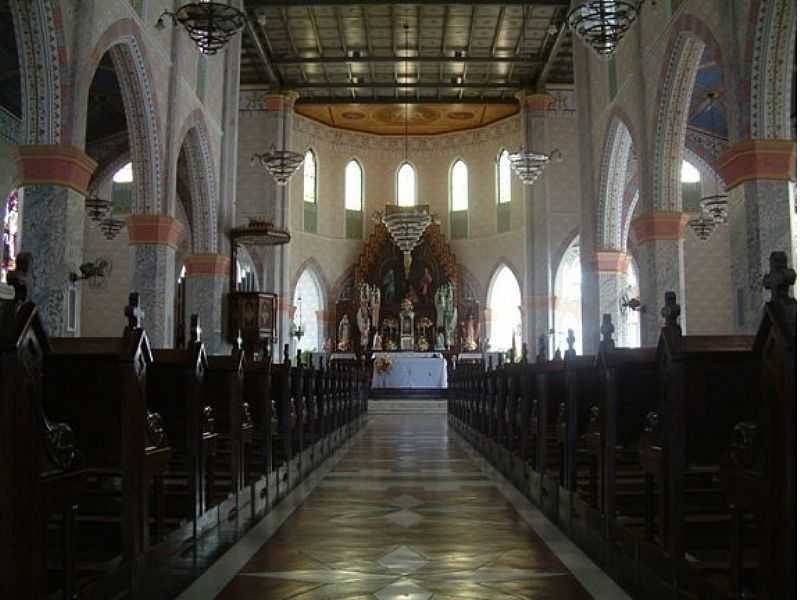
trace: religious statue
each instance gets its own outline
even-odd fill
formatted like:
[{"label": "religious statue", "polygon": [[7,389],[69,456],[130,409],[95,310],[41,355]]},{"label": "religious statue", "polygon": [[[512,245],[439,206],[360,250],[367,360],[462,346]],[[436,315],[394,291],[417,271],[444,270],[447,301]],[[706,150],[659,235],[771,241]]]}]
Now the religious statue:
[{"label": "religious statue", "polygon": [[395,301],[396,294],[395,277],[394,269],[390,269],[383,275],[383,297],[387,303],[391,303]]},{"label": "religious statue", "polygon": [[434,304],[436,312],[436,324],[437,330],[444,327],[445,319],[445,314],[447,307],[447,298],[446,293],[448,284],[443,284],[438,287],[434,295]]},{"label": "religious statue", "polygon": [[372,313],[371,317],[373,327],[378,328],[380,323],[381,294],[380,288],[377,286],[371,286],[369,301]]},{"label": "religious statue", "polygon": [[372,348],[373,351],[379,351],[383,350],[383,341],[381,336],[379,330],[376,330],[373,337]]},{"label": "religious statue", "polygon": [[465,326],[465,337],[463,341],[463,347],[468,351],[475,351],[477,347],[475,325],[475,321],[472,315],[469,314]]},{"label": "religious statue", "polygon": [[418,295],[423,300],[427,300],[433,280],[432,276],[427,266],[425,266],[423,274],[420,279],[417,285]]},{"label": "religious statue", "polygon": [[350,333],[350,322],[349,317],[345,314],[340,321],[338,331],[338,337],[339,341],[337,347],[338,350],[342,352],[347,352],[351,350]]},{"label": "religious statue", "polygon": [[368,346],[368,337],[370,329],[370,313],[368,307],[362,303],[357,312],[356,315],[357,326],[360,333],[360,346],[363,352]]},{"label": "religious statue", "polygon": [[332,338],[327,338],[323,346],[323,351],[328,354],[332,353],[334,349],[334,345],[332,340],[330,339]]},{"label": "religious statue", "polygon": [[436,341],[434,349],[437,350],[445,350],[446,348],[445,343],[446,345],[445,339],[444,328],[440,326],[437,328],[437,332]]}]

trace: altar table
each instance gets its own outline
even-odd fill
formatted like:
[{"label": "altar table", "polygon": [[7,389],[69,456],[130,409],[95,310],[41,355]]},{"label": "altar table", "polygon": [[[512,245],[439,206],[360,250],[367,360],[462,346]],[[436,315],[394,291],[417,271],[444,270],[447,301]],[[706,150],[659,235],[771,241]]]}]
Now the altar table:
[{"label": "altar table", "polygon": [[385,353],[379,352],[372,355],[376,362],[380,358],[388,359],[392,364],[391,369],[385,373],[378,373],[373,365],[372,385],[373,389],[447,389],[447,363],[440,353],[432,352],[417,352]]}]

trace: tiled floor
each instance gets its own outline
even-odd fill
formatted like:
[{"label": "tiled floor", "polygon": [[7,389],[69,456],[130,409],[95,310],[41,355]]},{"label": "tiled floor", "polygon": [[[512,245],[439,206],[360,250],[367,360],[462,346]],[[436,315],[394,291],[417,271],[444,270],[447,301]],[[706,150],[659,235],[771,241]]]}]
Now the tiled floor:
[{"label": "tiled floor", "polygon": [[221,589],[220,600],[339,599],[378,599],[441,600],[453,598],[519,599],[524,598],[546,599],[621,598],[627,597],[534,509],[499,480],[484,463],[472,455],[448,427],[445,415],[376,415],[344,454],[336,467],[322,479],[298,507],[276,532],[279,522],[254,533],[219,566],[197,581],[182,597],[211,598]]}]

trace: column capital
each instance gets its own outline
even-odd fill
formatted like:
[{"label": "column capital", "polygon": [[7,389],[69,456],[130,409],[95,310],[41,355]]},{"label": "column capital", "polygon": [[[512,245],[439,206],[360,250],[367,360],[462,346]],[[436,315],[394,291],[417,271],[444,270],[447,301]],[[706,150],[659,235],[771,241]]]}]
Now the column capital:
[{"label": "column capital", "polygon": [[177,249],[183,234],[183,225],[173,217],[165,215],[145,214],[130,215],[127,221],[128,227],[129,245],[162,245]]},{"label": "column capital", "polygon": [[792,140],[766,139],[746,139],[731,147],[722,154],[716,162],[717,169],[724,181],[728,191],[746,182],[761,180],[796,181],[796,142]]},{"label": "column capital", "polygon": [[626,252],[614,250],[604,250],[595,252],[594,259],[598,272],[615,273],[619,273],[623,274],[627,273],[630,258]]},{"label": "column capital", "polygon": [[69,188],[85,196],[93,173],[97,167],[97,163],[80,149],[74,146],[66,144],[33,144],[16,146],[17,180],[17,186],[50,185]]},{"label": "column capital", "polygon": [[202,277],[229,277],[230,259],[227,255],[213,254],[194,254],[186,257],[184,261],[187,278]]},{"label": "column capital", "polygon": [[680,212],[652,210],[641,214],[633,219],[630,226],[637,244],[653,240],[679,240],[683,239],[686,225],[689,219],[689,214]]},{"label": "column capital", "polygon": [[271,92],[264,95],[261,99],[263,110],[280,112],[283,108],[293,110],[295,103],[299,97],[299,93],[289,90],[281,92]]},{"label": "column capital", "polygon": [[516,94],[518,100],[521,106],[527,106],[528,110],[533,113],[542,113],[548,110],[554,101],[555,100],[552,95],[545,93],[532,93],[530,94],[524,91],[521,91]]}]

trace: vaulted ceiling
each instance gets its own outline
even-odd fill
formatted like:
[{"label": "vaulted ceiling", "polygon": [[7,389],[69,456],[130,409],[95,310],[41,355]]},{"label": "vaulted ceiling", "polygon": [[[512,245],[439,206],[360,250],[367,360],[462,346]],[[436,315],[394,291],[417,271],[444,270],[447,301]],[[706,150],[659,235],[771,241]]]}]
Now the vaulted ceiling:
[{"label": "vaulted ceiling", "polygon": [[244,0],[249,22],[242,43],[241,84],[297,91],[300,95],[299,104],[443,103],[514,104],[514,94],[521,89],[542,89],[546,83],[568,84],[573,82],[571,36],[564,23],[570,0],[491,2],[475,0],[455,4],[425,1],[413,3],[375,0]]}]

